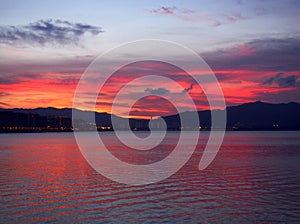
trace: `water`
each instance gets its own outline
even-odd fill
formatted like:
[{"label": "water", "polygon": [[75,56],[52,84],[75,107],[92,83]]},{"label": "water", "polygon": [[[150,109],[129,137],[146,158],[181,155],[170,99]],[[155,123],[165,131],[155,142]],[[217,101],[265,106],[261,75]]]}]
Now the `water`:
[{"label": "water", "polygon": [[[227,132],[224,142],[216,158],[210,166],[203,171],[198,171],[198,165],[208,134],[204,132],[201,136],[197,149],[187,164],[178,172],[169,178],[160,182],[144,186],[128,186],[111,181],[94,171],[84,159],[77,146],[72,133],[7,134],[0,134],[0,188],[1,192],[0,223],[30,223],[34,222],[61,223],[300,223],[300,132]],[[111,150],[124,161],[137,163],[150,163],[161,159],[168,155],[177,139],[177,132],[169,133],[161,148],[140,152],[134,157],[135,152],[127,149],[117,141],[111,133],[101,133],[102,137]]]}]

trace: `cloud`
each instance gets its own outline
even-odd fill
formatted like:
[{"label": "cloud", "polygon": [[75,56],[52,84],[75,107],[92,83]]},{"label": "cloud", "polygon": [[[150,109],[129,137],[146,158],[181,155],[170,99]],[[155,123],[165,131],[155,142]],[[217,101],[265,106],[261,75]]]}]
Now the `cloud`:
[{"label": "cloud", "polygon": [[6,103],[0,102],[1,107],[2,106],[9,107],[12,105]]},{"label": "cloud", "polygon": [[174,14],[176,9],[178,8],[174,7],[166,7],[162,6],[162,7],[155,9],[150,10],[151,13],[164,14]]},{"label": "cloud", "polygon": [[212,16],[206,13],[200,12],[198,12],[194,10],[183,8],[179,8],[175,6],[169,7],[165,6],[161,6],[161,7],[154,9],[150,10],[150,13],[155,14],[166,15],[173,16],[179,19],[186,21],[194,22],[205,21],[209,22],[211,26],[215,26],[215,27],[236,22],[240,20],[247,19],[247,17],[242,16],[241,13],[226,13],[222,12]]},{"label": "cloud", "polygon": [[146,92],[148,92],[153,95],[167,95],[171,92],[170,91],[164,88],[160,88],[154,89],[150,88],[146,88],[145,91]]},{"label": "cloud", "polygon": [[13,84],[18,83],[23,81],[27,81],[29,80],[41,78],[41,76],[37,74],[21,74],[15,75],[16,74],[12,75],[1,75],[0,80],[0,84]]},{"label": "cloud", "polygon": [[182,93],[186,93],[193,89],[194,84],[190,84],[190,87],[187,88],[182,91]]},{"label": "cloud", "polygon": [[4,92],[0,92],[0,97],[5,97],[11,95],[10,93]]},{"label": "cloud", "polygon": [[[5,98],[10,96],[12,94],[5,92],[0,92],[0,98]],[[0,106],[8,107],[12,106],[10,104],[2,102],[0,102]]]},{"label": "cloud", "polygon": [[196,22],[200,19],[199,18],[197,11],[189,9],[183,8],[179,8],[175,6],[169,7],[165,6],[161,6],[161,7],[154,9],[148,11],[153,14],[167,15],[175,17],[181,20],[187,21]]},{"label": "cloud", "polygon": [[235,23],[241,20],[249,19],[249,18],[244,16],[239,12],[231,13],[233,12],[229,13],[221,12],[223,13],[217,13],[217,14],[213,16],[206,14],[198,14],[198,16],[201,20],[205,20],[211,23],[212,26],[217,27],[222,25],[226,25],[230,24]]},{"label": "cloud", "polygon": [[48,44],[57,45],[61,45],[78,44],[81,38],[86,34],[96,35],[104,31],[100,27],[79,23],[73,23],[68,21],[48,19],[46,20],[40,20],[36,22],[27,25],[13,26],[0,26],[0,43],[8,44],[12,45],[19,44],[44,45]]},{"label": "cloud", "polygon": [[279,73],[274,76],[269,78],[263,82],[263,85],[267,85],[276,84],[280,87],[295,87],[297,86],[298,78],[300,78],[294,75],[287,76],[283,77],[284,74],[283,73]]},{"label": "cloud", "polygon": [[49,82],[50,85],[65,86],[77,86],[77,85],[79,81],[79,79],[71,78],[67,79],[64,79],[56,80]]},{"label": "cloud", "polygon": [[274,38],[258,39],[236,46],[231,47],[229,48],[216,50],[211,52],[205,52],[201,55],[212,68],[216,70],[223,70],[225,69],[230,70],[232,69],[237,70],[272,71],[282,72],[285,71],[300,71],[300,40],[299,36],[294,38]]},{"label": "cloud", "polygon": [[162,7],[155,9],[150,10],[151,13],[158,14],[166,14],[170,15],[187,14],[192,14],[196,13],[196,11],[188,9],[182,9],[175,7],[176,6],[170,7],[162,6]]},{"label": "cloud", "polygon": [[229,13],[221,13],[220,16],[224,18],[222,22],[220,22],[220,26],[222,24],[227,24],[234,23],[240,20],[247,19],[247,17],[242,16],[241,13],[227,14]]},{"label": "cloud", "polygon": [[17,81],[10,78],[4,77],[0,77],[0,84],[12,84],[16,82]]}]

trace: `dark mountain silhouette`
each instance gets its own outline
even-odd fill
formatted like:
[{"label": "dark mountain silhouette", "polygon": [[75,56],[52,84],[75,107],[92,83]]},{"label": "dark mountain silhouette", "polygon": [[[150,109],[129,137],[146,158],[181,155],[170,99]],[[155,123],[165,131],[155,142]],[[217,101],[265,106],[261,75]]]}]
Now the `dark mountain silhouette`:
[{"label": "dark mountain silhouette", "polygon": [[[227,107],[227,130],[300,130],[300,104],[296,103],[276,104],[265,103],[259,101],[257,102],[247,103],[236,106]],[[72,109],[68,108],[59,109],[51,107],[46,108],[24,109],[14,108],[16,109],[0,109],[0,128],[2,132],[11,131],[59,131],[72,131]],[[82,127],[86,126],[87,122],[83,118],[89,113],[94,116],[98,130],[112,130],[112,123],[111,119],[112,115],[116,119],[117,127],[114,127],[120,129],[125,128],[126,119],[106,113],[102,113],[87,111],[76,110],[78,117],[82,117]],[[186,123],[187,127],[181,127],[180,119],[178,114],[174,115],[162,117],[165,121],[169,130],[195,129],[193,120]],[[208,110],[198,112],[200,124],[202,130],[209,130],[211,125],[211,112]],[[129,122],[132,129],[137,130],[149,130],[148,126],[149,120],[134,119],[130,119]],[[189,118],[193,112],[185,112],[180,114],[182,116]],[[154,119],[152,127],[159,129],[159,125],[156,126]]]},{"label": "dark mountain silhouette", "polygon": [[[256,101],[258,102],[246,103],[241,105],[235,106],[227,107],[227,129],[234,130],[300,130],[300,104],[296,103],[278,104],[273,104]],[[211,125],[211,112],[208,110],[204,111],[199,111],[198,113],[200,121],[200,125],[202,129],[209,129]],[[170,116],[163,117],[167,124],[169,128],[175,129],[180,126],[180,122],[179,115],[174,115]],[[188,117],[188,112],[184,112]]]},{"label": "dark mountain silhouette", "polygon": [[228,127],[235,127],[241,129],[295,129],[300,130],[300,104],[296,103],[278,104],[274,104],[264,103],[259,101],[257,102],[244,104],[242,105],[227,108],[227,115]]}]

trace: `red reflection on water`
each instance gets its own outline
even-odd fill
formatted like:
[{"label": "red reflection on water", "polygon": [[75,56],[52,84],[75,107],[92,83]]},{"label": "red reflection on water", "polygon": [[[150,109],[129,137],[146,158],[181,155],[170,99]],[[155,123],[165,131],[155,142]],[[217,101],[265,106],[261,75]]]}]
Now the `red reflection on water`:
[{"label": "red reflection on water", "polygon": [[[0,150],[1,154],[0,184],[3,215],[19,222],[49,221],[54,222],[60,220],[73,223],[92,220],[113,222],[115,218],[144,222],[153,220],[158,221],[187,220],[193,223],[205,220],[209,223],[222,222],[226,223],[254,222],[258,220],[266,220],[272,222],[279,218],[293,221],[298,217],[293,216],[297,204],[296,199],[300,187],[296,184],[298,168],[297,164],[284,163],[284,168],[277,163],[289,158],[296,159],[299,155],[298,144],[283,146],[274,141],[278,138],[272,133],[232,133],[226,134],[225,140],[216,158],[208,168],[202,171],[198,171],[198,165],[205,142],[205,138],[200,140],[196,151],[187,164],[178,172],[169,178],[158,183],[144,186],[134,187],[116,183],[106,179],[91,168],[83,158],[75,142],[72,133],[54,134],[2,135]],[[166,142],[166,148],[173,146],[175,137],[171,137],[170,142]],[[283,136],[279,135],[284,144],[289,143],[285,132]],[[128,160],[136,161],[140,159],[139,155]],[[111,142],[111,146],[117,146],[117,142]],[[299,133],[295,133],[292,137],[296,139]],[[273,147],[278,147],[276,152],[272,151]],[[283,210],[287,213],[282,215]]]},{"label": "red reflection on water", "polygon": [[7,139],[2,142],[2,147],[7,150],[4,164],[0,165],[7,171],[2,178],[5,179],[5,186],[10,189],[5,196],[10,203],[7,207],[13,215],[39,214],[39,217],[34,217],[29,221],[44,221],[52,219],[51,215],[47,213],[47,217],[42,217],[42,214],[49,211],[56,213],[65,212],[64,209],[71,208],[77,205],[61,204],[67,201],[72,201],[72,197],[76,196],[80,192],[86,192],[95,187],[88,184],[96,184],[92,181],[87,181],[87,179],[94,179],[98,180],[102,178],[90,167],[82,156],[77,146],[72,133],[66,135],[52,134],[49,139],[47,134],[38,134],[36,139],[34,134],[29,134],[19,138]]}]

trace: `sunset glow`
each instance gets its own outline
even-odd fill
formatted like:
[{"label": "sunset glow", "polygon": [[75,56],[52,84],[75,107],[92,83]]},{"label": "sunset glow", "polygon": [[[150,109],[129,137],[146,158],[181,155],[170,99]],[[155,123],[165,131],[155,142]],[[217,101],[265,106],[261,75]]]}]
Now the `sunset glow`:
[{"label": "sunset glow", "polygon": [[[135,7],[129,8],[125,3],[117,2],[126,9],[121,12],[112,8],[106,3],[91,3],[96,7],[89,7],[89,11],[84,13],[95,16],[82,17],[82,23],[75,15],[80,12],[82,6],[71,4],[72,14],[59,10],[49,13],[50,9],[36,5],[13,18],[8,15],[9,3],[0,7],[4,10],[7,6],[7,13],[2,14],[0,29],[0,107],[5,108],[72,107],[74,93],[78,82],[88,65],[101,53],[124,42],[144,38],[167,39],[187,46],[200,55],[212,69],[221,84],[227,105],[235,105],[258,100],[272,103],[291,102],[300,102],[299,86],[300,68],[300,48],[299,29],[289,26],[274,33],[273,27],[285,27],[279,24],[291,24],[300,18],[293,5],[299,2],[292,2],[286,4],[280,3],[274,5],[270,2],[256,2],[228,1],[226,4],[208,1],[204,4],[200,4],[196,1],[188,1],[185,6],[163,7],[157,2],[136,3]],[[180,71],[158,63],[142,62],[133,66],[120,69],[109,81],[101,91],[96,107],[97,111],[111,113],[111,103],[121,87],[136,77],[154,74],[165,75],[179,83],[192,96],[199,110],[209,109],[205,95],[200,86],[193,86],[189,76]],[[165,99],[158,97],[149,97],[141,99],[132,109],[131,115],[143,117],[161,116],[175,113],[174,108],[166,102],[169,93],[177,93],[169,83],[163,83],[160,88],[151,88],[150,84],[141,83],[137,86],[133,86],[132,94],[137,94],[141,91],[164,91]],[[119,12],[121,16],[127,16],[128,25],[117,19],[110,19]],[[108,13],[97,13],[98,4]],[[31,11],[39,9],[42,13],[29,16]],[[150,22],[153,28],[147,29],[142,25]],[[14,10],[19,11],[24,3],[19,3]],[[210,14],[204,14],[205,8],[213,10]],[[199,35],[201,30],[205,32],[205,35]],[[81,109],[89,109],[84,104]],[[122,38],[119,33],[123,33],[127,30]],[[123,107],[127,106],[124,98]],[[120,105],[120,116],[123,108]],[[272,4],[273,10],[268,10]],[[142,19],[136,20],[136,15]],[[199,71],[199,75],[206,75]]]}]

